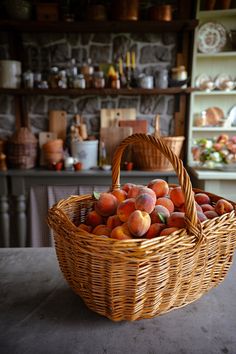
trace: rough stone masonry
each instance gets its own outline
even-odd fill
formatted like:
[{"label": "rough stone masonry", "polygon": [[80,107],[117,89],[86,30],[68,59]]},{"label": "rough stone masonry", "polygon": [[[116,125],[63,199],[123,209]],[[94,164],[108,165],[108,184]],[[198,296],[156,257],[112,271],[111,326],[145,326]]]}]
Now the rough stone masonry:
[{"label": "rough stone masonry", "polygon": [[[22,35],[24,50],[23,71],[27,70],[38,71],[44,73],[52,66],[67,67],[69,58],[75,58],[79,67],[90,57],[94,66],[103,63],[111,63],[121,55],[125,55],[126,51],[135,51],[137,60],[137,71],[154,75],[163,68],[169,69],[175,65],[176,35],[172,33],[154,34],[150,33],[144,34],[109,33],[79,34],[48,34],[27,33]],[[103,96],[87,95],[71,98],[62,92],[61,96],[50,96],[36,95],[27,97],[27,105],[32,131],[36,133],[48,130],[48,110],[65,110],[68,114],[68,126],[75,114],[81,114],[88,126],[89,133],[97,135],[99,131],[100,108],[137,108],[137,119],[147,119],[149,123],[149,133],[153,132],[154,117],[159,113],[161,117],[161,135],[168,135],[173,133],[174,98],[170,95],[149,96]],[[0,138],[7,138],[12,134],[15,128],[14,96],[6,96],[0,95]],[[12,59],[9,54],[7,35],[3,33],[0,36],[0,59]]]}]

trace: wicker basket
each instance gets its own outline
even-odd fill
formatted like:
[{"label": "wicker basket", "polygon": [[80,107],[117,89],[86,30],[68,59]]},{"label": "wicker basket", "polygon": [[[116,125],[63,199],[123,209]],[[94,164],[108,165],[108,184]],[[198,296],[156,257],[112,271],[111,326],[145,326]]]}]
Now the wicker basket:
[{"label": "wicker basket", "polygon": [[[161,151],[171,162],[179,178],[179,182],[185,194],[186,220],[186,228],[165,236],[152,239],[137,239],[120,241],[102,236],[97,236],[80,229],[78,225],[85,220],[87,213],[92,208],[94,201],[92,195],[73,196],[59,202],[50,209],[48,218],[49,224],[54,231],[55,245],[58,260],[62,271],[69,285],[83,300],[90,309],[115,321],[151,318],[186,305],[199,298],[222,281],[230,267],[236,245],[236,221],[235,210],[214,219],[199,224],[190,180],[181,160],[173,153],[163,140],[143,134],[135,134],[125,139],[117,149],[114,156],[112,174],[112,189],[118,188],[120,184],[120,163],[122,154],[126,146],[140,141],[150,144]],[[221,197],[207,193],[215,203]]]}]

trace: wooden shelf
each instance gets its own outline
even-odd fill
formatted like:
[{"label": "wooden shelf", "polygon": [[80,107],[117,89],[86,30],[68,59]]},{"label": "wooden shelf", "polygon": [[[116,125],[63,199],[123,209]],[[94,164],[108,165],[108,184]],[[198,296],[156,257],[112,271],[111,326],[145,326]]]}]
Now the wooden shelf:
[{"label": "wooden shelf", "polygon": [[196,90],[193,89],[192,91],[193,95],[198,96],[219,96],[232,95],[236,95],[236,90],[226,91],[219,91],[215,90],[209,91],[200,91],[196,89]]},{"label": "wooden shelf", "polygon": [[192,131],[197,132],[218,132],[223,131],[232,132],[230,131],[234,132],[236,131],[236,127],[234,126],[232,127],[227,127],[229,128],[223,127],[194,127],[193,126]]},{"label": "wooden shelf", "polygon": [[188,93],[188,89],[183,89],[176,87],[171,88],[163,89],[147,89],[135,88],[129,89],[125,88],[119,89],[112,89],[108,88],[102,89],[46,89],[27,89],[23,88],[15,89],[8,89],[0,88],[0,94],[20,95],[24,96],[25,95],[35,95],[70,96],[92,95],[107,96],[112,95],[110,96],[124,95],[128,96],[137,95],[167,95],[180,94],[184,94]]},{"label": "wooden shelf", "polygon": [[163,21],[98,21],[74,22],[70,23],[64,22],[50,22],[28,21],[0,20],[0,30],[5,31],[34,32],[43,33],[41,32],[80,33],[100,32],[117,33],[121,32],[140,33],[170,32],[191,31],[198,25],[198,21],[194,19],[190,20],[174,20],[169,22]]},{"label": "wooden shelf", "polygon": [[212,58],[217,58],[232,57],[236,57],[236,51],[224,51],[226,52],[212,53],[199,53],[196,55],[198,59],[202,59],[207,58],[205,59]]},{"label": "wooden shelf", "polygon": [[211,18],[216,17],[231,16],[235,16],[236,14],[236,9],[232,9],[222,10],[218,9],[220,10],[204,11],[199,11],[197,15],[199,19],[200,18]]}]

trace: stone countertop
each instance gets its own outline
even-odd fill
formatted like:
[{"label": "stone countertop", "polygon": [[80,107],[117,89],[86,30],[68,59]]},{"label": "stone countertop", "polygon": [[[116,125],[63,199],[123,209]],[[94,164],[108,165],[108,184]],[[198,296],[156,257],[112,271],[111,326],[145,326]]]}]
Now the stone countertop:
[{"label": "stone countertop", "polygon": [[219,285],[199,300],[185,307],[155,318],[131,322],[124,321],[116,323],[89,310],[82,301],[68,286],[60,272],[57,261],[54,248],[13,248],[9,249],[0,249],[0,342],[1,354],[105,354],[128,354],[132,353],[139,354],[181,354],[209,354],[236,353],[236,308],[235,304],[236,294],[235,276],[236,272],[236,261],[232,266],[225,280]]}]

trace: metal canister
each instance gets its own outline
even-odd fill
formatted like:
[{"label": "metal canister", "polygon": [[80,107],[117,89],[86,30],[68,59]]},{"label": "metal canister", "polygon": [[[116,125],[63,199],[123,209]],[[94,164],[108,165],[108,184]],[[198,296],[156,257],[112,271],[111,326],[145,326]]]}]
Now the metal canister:
[{"label": "metal canister", "polygon": [[138,82],[139,80],[139,85],[141,88],[148,89],[153,89],[154,85],[154,80],[153,76],[149,75],[141,75],[140,77],[139,75]]}]

